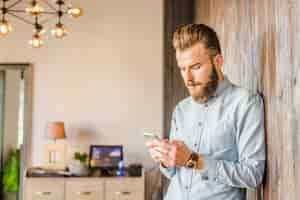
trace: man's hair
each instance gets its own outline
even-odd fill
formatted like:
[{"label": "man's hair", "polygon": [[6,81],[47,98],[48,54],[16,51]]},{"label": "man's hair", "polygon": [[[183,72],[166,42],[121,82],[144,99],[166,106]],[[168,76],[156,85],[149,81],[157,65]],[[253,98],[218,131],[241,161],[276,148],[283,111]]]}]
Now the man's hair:
[{"label": "man's hair", "polygon": [[217,35],[215,31],[210,27],[204,24],[186,24],[188,25],[183,25],[178,27],[174,33],[173,38],[173,46],[177,52],[177,50],[181,51],[186,49],[189,48],[195,44],[201,41],[210,52],[210,56],[214,56],[218,54],[221,54],[221,49],[219,40]]}]

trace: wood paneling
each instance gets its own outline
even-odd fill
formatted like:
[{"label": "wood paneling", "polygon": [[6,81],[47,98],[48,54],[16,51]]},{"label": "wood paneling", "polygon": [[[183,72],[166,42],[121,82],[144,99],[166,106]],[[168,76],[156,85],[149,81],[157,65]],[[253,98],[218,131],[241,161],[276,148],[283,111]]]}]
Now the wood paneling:
[{"label": "wood paneling", "polygon": [[219,35],[225,59],[224,71],[229,77],[234,82],[250,89],[259,91],[263,95],[265,104],[266,135],[267,145],[267,171],[264,183],[262,195],[257,195],[257,199],[263,198],[265,200],[294,200],[299,199],[300,193],[300,81],[300,73],[299,69],[300,61],[299,51],[300,45],[300,1],[296,0],[253,0],[249,1],[235,0],[196,0],[196,22],[200,23],[205,23],[213,27]]},{"label": "wood paneling", "polygon": [[175,30],[178,26],[184,24],[193,23],[194,19],[194,7],[195,3],[194,0],[165,0],[164,3],[164,113],[164,127],[163,131],[165,137],[168,137],[170,128],[171,116],[176,104],[181,100],[188,95],[188,93],[185,87],[181,76],[179,71],[175,57],[175,52],[172,46],[172,37]]}]

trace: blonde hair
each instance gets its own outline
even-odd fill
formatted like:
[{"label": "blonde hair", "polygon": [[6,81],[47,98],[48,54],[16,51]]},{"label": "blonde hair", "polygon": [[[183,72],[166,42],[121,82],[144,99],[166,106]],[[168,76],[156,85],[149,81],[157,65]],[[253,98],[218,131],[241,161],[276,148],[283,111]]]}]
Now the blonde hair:
[{"label": "blonde hair", "polygon": [[208,26],[204,24],[186,24],[188,25],[183,25],[178,27],[174,33],[173,38],[173,46],[177,52],[177,50],[181,51],[186,49],[190,47],[199,42],[202,42],[205,46],[206,48],[210,50],[210,55],[213,56],[218,55],[216,54],[221,54],[221,50],[220,43],[218,37],[216,33],[213,29]]}]

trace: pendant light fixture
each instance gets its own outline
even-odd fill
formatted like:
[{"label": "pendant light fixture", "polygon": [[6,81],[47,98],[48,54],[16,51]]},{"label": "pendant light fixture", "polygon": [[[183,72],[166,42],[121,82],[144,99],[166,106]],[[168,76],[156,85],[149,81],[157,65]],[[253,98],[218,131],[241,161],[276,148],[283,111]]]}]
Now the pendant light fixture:
[{"label": "pendant light fixture", "polygon": [[[0,7],[0,38],[5,37],[13,30],[13,26],[11,24],[8,20],[8,16],[14,17],[28,24],[33,26],[34,32],[33,36],[29,41],[29,43],[32,47],[37,48],[43,46],[44,42],[42,39],[42,35],[45,31],[44,26],[49,20],[39,20],[46,15],[50,15],[57,16],[57,23],[54,24],[52,28],[51,33],[54,38],[60,39],[66,36],[67,32],[66,28],[62,21],[63,16],[68,15],[73,18],[77,18],[82,16],[83,12],[82,8],[78,5],[73,6],[69,4],[67,6],[66,1],[68,0],[54,0],[55,4],[54,5],[48,0],[33,0],[29,1],[29,5],[24,9],[14,9],[16,6],[26,0],[15,0],[14,2],[10,3],[13,0],[2,0],[2,7]],[[31,21],[19,15],[19,14],[24,13],[32,17],[33,20]]]}]

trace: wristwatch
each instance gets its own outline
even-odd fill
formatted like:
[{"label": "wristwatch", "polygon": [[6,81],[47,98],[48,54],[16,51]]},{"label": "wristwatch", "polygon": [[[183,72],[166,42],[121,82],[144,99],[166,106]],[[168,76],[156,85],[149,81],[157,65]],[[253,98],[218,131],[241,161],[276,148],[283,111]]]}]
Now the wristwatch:
[{"label": "wristwatch", "polygon": [[192,152],[190,156],[185,165],[187,168],[197,168],[197,163],[199,159],[199,155],[197,153],[193,152]]}]

